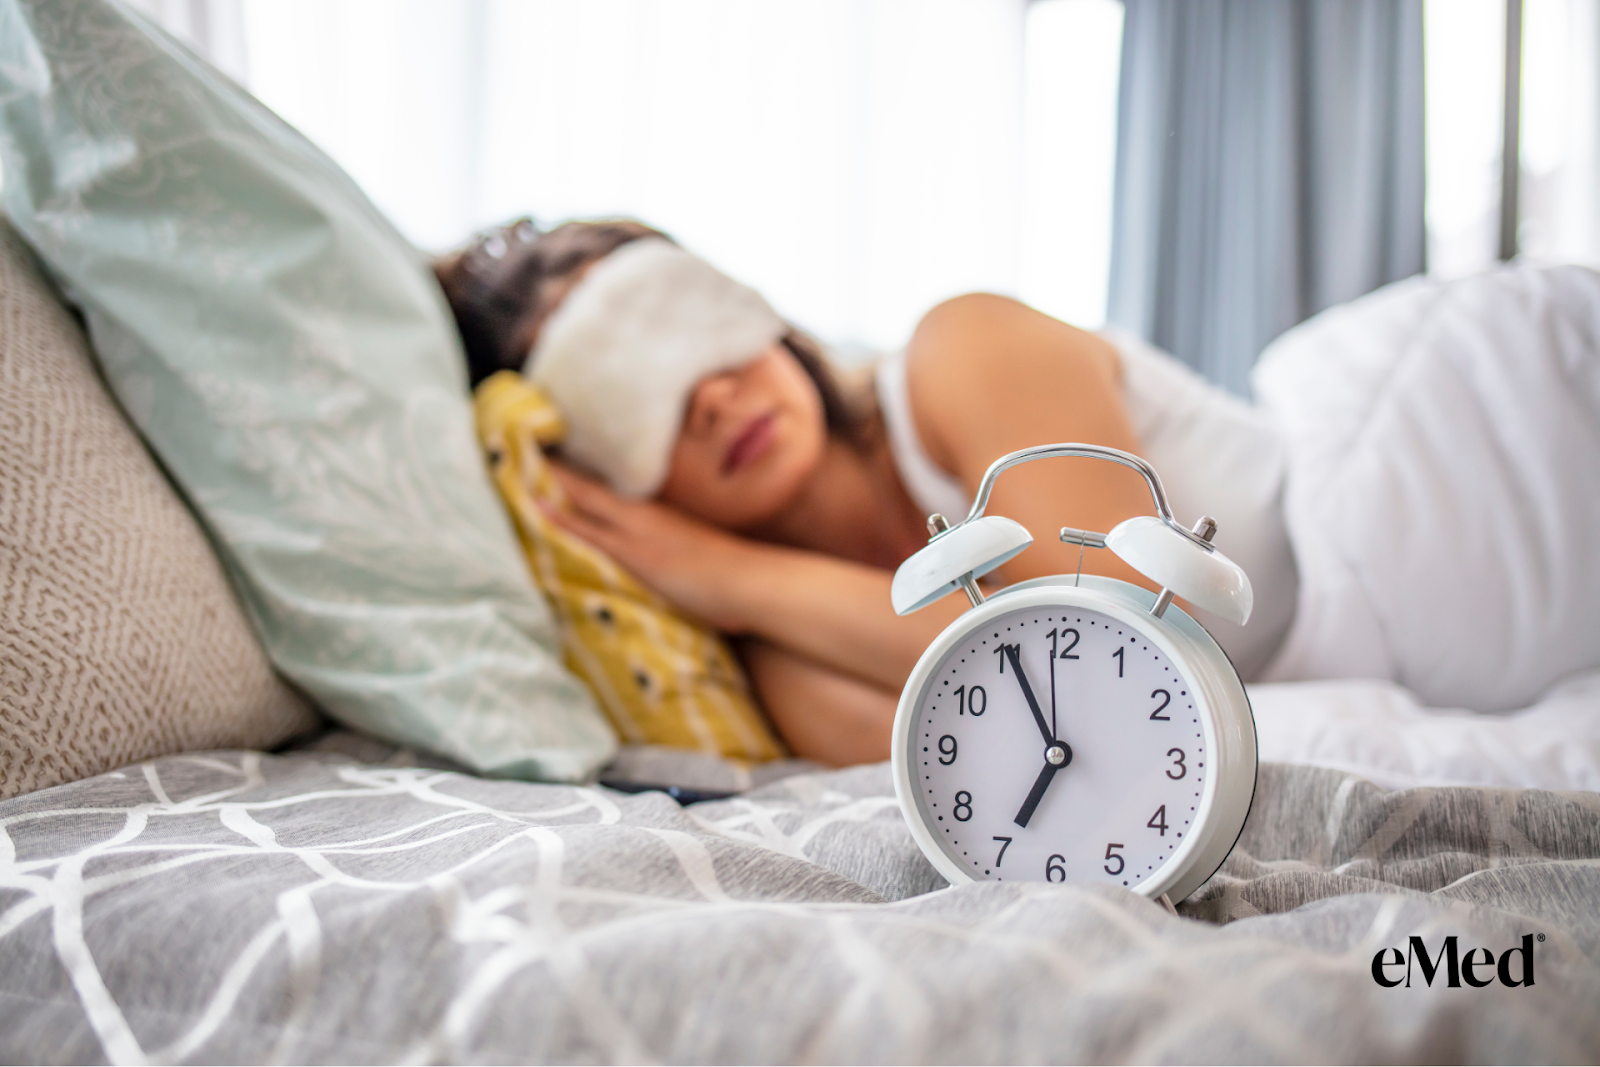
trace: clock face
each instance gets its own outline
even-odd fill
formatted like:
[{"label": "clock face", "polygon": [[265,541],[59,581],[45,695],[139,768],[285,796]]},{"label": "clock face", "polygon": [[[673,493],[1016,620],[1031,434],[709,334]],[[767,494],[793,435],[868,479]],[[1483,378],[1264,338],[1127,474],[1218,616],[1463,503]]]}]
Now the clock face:
[{"label": "clock face", "polygon": [[1179,666],[1143,632],[1111,615],[1076,607],[1045,604],[1013,609],[965,632],[931,671],[918,694],[904,754],[923,823],[951,862],[975,879],[1096,883],[1136,887],[1155,876],[1197,832],[1205,814],[1208,747],[1203,704]]}]

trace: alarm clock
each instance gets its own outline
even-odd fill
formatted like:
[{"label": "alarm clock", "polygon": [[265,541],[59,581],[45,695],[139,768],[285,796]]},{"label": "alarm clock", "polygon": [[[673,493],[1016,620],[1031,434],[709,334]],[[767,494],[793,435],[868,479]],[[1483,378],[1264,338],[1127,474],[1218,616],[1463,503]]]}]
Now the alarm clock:
[{"label": "alarm clock", "polygon": [[[952,885],[981,880],[1100,884],[1126,888],[1172,907],[1215,873],[1239,837],[1253,800],[1257,775],[1256,732],[1246,691],[1226,654],[1204,628],[1173,602],[1174,596],[1243,625],[1254,600],[1248,576],[1212,544],[1217,524],[1203,517],[1192,530],[1175,521],[1156,471],[1140,457],[1111,448],[1067,442],[1004,455],[986,471],[968,516],[954,527],[939,515],[929,517],[930,542],[900,566],[890,588],[894,610],[904,616],[961,589],[972,606],[933,641],[912,671],[899,700],[892,737],[892,768],[898,802],[921,851]],[[1126,520],[1106,534],[1063,527],[1060,539],[1079,546],[1079,573],[1020,582],[986,598],[976,581],[1029,546],[1034,538],[1020,523],[984,513],[994,482],[1007,469],[1030,461],[1061,457],[1094,458],[1122,464],[1144,476],[1157,513]],[[1080,573],[1084,548],[1108,549],[1161,587],[1158,594],[1119,580]]]}]

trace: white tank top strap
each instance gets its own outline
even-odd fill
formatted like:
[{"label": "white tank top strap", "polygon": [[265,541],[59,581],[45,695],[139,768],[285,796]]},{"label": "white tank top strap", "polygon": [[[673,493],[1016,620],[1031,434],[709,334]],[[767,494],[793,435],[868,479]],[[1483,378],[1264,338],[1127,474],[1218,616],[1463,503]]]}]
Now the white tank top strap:
[{"label": "white tank top strap", "polygon": [[941,513],[954,523],[964,518],[971,506],[971,498],[958,480],[942,469],[929,457],[917,430],[911,408],[906,376],[905,351],[900,350],[882,360],[876,370],[876,383],[879,403],[887,431],[891,454],[907,493],[924,515]]}]

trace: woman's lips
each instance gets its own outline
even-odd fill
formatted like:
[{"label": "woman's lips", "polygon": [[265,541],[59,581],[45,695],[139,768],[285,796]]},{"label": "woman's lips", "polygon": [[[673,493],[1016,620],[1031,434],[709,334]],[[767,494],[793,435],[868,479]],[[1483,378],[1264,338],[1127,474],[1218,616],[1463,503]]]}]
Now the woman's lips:
[{"label": "woman's lips", "polygon": [[753,461],[765,452],[774,440],[775,415],[769,413],[756,418],[737,436],[729,448],[722,466],[722,474],[731,474]]}]

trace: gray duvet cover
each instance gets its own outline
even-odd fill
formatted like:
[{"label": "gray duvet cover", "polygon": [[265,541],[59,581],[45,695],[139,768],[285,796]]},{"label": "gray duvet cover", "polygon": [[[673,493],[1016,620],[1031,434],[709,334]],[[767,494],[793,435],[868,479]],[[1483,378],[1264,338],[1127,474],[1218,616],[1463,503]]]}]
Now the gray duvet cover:
[{"label": "gray duvet cover", "polygon": [[0,803],[0,1059],[43,1062],[552,1061],[572,1062],[1593,1061],[1600,1059],[1600,795],[1456,788],[1389,792],[1331,770],[1264,765],[1252,817],[1229,863],[1173,916],[1124,890],[1005,883],[946,888],[909,840],[884,765],[790,778],[739,798],[682,808],[661,795],[488,781],[434,769],[312,751],[280,756],[224,752],[166,759]]}]

